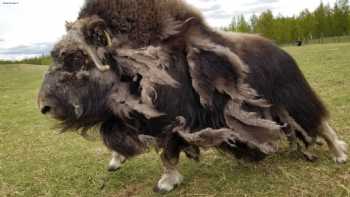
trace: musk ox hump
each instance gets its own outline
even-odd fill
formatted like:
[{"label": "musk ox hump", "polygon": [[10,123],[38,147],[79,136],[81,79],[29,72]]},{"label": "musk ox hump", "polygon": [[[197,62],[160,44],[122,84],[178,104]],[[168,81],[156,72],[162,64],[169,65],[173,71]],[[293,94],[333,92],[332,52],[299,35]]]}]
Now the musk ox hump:
[{"label": "musk ox hump", "polygon": [[197,21],[205,26],[202,14],[182,0],[100,0],[91,0],[86,2],[79,15],[79,19],[97,15],[107,22],[108,27],[111,29],[114,36],[119,35],[127,35],[128,39],[133,47],[143,47],[160,42],[165,39],[184,31],[182,27],[186,28],[187,20],[194,17]]}]

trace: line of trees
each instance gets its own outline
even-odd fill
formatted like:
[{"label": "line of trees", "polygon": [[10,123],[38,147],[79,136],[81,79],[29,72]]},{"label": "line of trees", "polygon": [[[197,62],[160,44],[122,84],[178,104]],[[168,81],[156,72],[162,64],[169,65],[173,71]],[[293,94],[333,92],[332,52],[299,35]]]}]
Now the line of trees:
[{"label": "line of trees", "polygon": [[270,10],[263,12],[260,16],[252,15],[250,19],[246,20],[244,16],[240,16],[234,17],[228,28],[224,29],[228,31],[241,32],[257,33],[271,39],[280,44],[293,42],[297,40],[304,41],[315,39],[320,39],[326,37],[342,36],[350,34],[350,15],[349,0],[337,0],[334,6],[332,7],[328,4],[321,3],[315,11],[311,12],[307,9],[304,10],[296,16],[291,17],[287,17],[280,15],[274,16]]},{"label": "line of trees", "polygon": [[51,57],[49,56],[43,56],[39,57],[35,57],[21,60],[0,60],[0,65],[5,64],[24,64],[41,65],[50,65],[52,61]]}]

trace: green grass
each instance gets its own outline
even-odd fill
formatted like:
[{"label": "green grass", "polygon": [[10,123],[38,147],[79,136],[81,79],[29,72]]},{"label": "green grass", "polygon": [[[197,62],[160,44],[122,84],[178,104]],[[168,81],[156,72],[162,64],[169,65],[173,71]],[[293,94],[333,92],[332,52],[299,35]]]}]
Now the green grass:
[{"label": "green grass", "polygon": [[327,37],[323,38],[310,40],[308,40],[304,43],[309,44],[322,44],[337,43],[341,43],[350,42],[350,36],[346,35],[344,36]]},{"label": "green grass", "polygon": [[[153,152],[146,154],[127,162],[119,172],[109,174],[105,169],[111,155],[100,142],[90,142],[73,133],[68,133],[61,135],[52,130],[53,122],[39,114],[36,105],[36,95],[46,66],[14,65],[0,65],[0,196],[80,196],[84,197],[103,196],[158,196],[152,192],[152,188],[161,174],[161,167],[157,154]],[[306,162],[299,156],[284,150],[258,164],[241,163],[212,151],[205,152],[200,163],[191,162],[182,156],[181,171],[185,178],[184,184],[166,196],[261,196],[265,197],[278,196],[350,196],[350,164],[342,165],[336,165],[331,159],[325,146],[313,151],[320,156],[320,161],[313,163]],[[286,48],[297,60],[309,81],[326,103],[332,114],[332,124],[346,141],[350,142],[350,61],[350,44],[309,45],[302,47],[290,47]]]}]

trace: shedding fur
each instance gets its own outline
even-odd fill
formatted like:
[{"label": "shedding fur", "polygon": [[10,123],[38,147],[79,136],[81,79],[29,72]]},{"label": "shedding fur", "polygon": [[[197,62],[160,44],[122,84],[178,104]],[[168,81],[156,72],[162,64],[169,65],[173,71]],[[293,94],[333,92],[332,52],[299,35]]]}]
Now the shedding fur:
[{"label": "shedding fur", "polygon": [[155,84],[168,85],[174,87],[178,86],[179,83],[172,78],[166,71],[163,67],[167,67],[168,61],[165,55],[159,57],[158,55],[162,53],[159,48],[155,48],[151,45],[150,47],[141,49],[116,49],[116,54],[115,59],[122,63],[123,67],[129,67],[126,69],[132,69],[132,73],[137,73],[143,76],[147,80]]},{"label": "shedding fur", "polygon": [[110,102],[109,104],[114,113],[120,117],[125,119],[129,119],[131,118],[130,113],[134,112],[138,112],[144,116],[148,119],[155,118],[164,115],[153,108],[149,105],[142,103],[142,101],[138,98],[134,96],[130,93],[127,85],[125,84],[120,83],[113,91],[113,93],[110,97]]},{"label": "shedding fur", "polygon": [[57,44],[52,52],[54,62],[45,78],[39,94],[39,107],[46,113],[61,121],[64,131],[69,129],[86,131],[91,128],[98,127],[102,138],[106,146],[124,157],[128,158],[144,153],[150,144],[155,144],[161,152],[161,157],[164,167],[164,173],[156,186],[156,191],[169,191],[182,182],[182,177],[177,169],[180,153],[185,152],[188,157],[197,160],[200,154],[199,147],[216,148],[232,154],[238,158],[248,158],[258,160],[278,151],[278,143],[286,133],[292,143],[302,141],[307,148],[319,136],[325,138],[338,163],[344,163],[347,159],[345,144],[325,122],[328,117],[327,110],[305,79],[293,58],[270,41],[258,36],[241,34],[231,34],[215,31],[207,26],[199,13],[181,0],[88,0],[82,9],[76,22],[67,24],[67,35]]},{"label": "shedding fur", "polygon": [[[236,120],[235,124],[234,129],[227,128],[217,129],[207,128],[191,134],[190,129],[186,128],[186,120],[182,117],[177,117],[177,126],[172,131],[177,133],[189,143],[195,145],[205,148],[217,147],[225,143],[232,147],[237,147],[237,141],[248,144],[252,149],[257,149],[265,154],[269,154],[273,153],[277,151],[277,147],[275,143],[279,138],[279,136],[274,136],[270,133],[272,135],[264,136],[264,131],[258,130],[260,129],[255,130],[252,128],[248,129],[238,122]],[[260,139],[255,139],[253,132],[260,132]]]},{"label": "shedding fur", "polygon": [[265,129],[269,129],[275,131],[280,131],[282,127],[275,122],[271,120],[267,119],[262,118],[264,117],[259,117],[259,114],[254,112],[247,112],[243,110],[242,109],[242,104],[238,103],[234,101],[229,101],[224,111],[225,117],[231,117],[236,119],[249,126],[260,127]]}]

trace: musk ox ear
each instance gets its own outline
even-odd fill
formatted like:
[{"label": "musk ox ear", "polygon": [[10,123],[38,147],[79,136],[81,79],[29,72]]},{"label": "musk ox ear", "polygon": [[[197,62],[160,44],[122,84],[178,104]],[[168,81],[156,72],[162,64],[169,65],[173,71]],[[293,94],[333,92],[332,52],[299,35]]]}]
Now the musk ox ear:
[{"label": "musk ox ear", "polygon": [[65,25],[66,31],[70,31],[72,28],[74,23],[67,21],[65,21]]},{"label": "musk ox ear", "polygon": [[94,16],[90,18],[90,19],[84,27],[83,30],[84,37],[87,43],[92,45],[101,47],[110,46],[112,43],[111,38],[109,32],[108,34],[107,26],[104,20],[97,16]]},{"label": "musk ox ear", "polygon": [[170,17],[163,19],[163,27],[161,36],[161,40],[167,40],[182,37],[188,32],[189,32],[191,28],[195,26],[197,24],[199,24],[199,20],[194,17],[189,18],[183,22],[184,21],[178,21],[171,17]]}]

